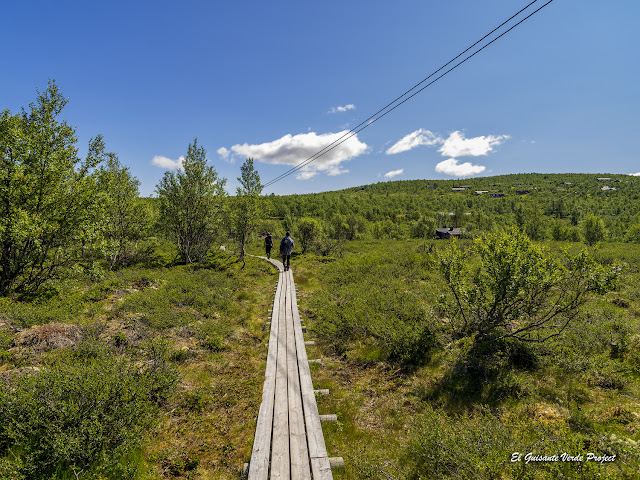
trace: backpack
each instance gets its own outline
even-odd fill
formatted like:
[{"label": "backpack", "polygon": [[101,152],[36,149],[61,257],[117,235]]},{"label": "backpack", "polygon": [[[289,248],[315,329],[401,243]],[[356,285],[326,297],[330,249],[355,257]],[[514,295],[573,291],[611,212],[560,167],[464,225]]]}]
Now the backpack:
[{"label": "backpack", "polygon": [[266,245],[270,247],[273,247],[273,240],[271,235],[267,235],[266,238]]},{"label": "backpack", "polygon": [[285,237],[281,240],[280,245],[280,253],[283,254],[286,250],[291,248],[292,246],[290,240],[287,239],[290,237]]}]

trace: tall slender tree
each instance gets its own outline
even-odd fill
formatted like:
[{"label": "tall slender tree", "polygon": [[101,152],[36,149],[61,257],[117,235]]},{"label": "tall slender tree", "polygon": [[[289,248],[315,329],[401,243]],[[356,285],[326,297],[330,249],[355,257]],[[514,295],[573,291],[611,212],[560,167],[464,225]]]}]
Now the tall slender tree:
[{"label": "tall slender tree", "polygon": [[150,213],[147,204],[139,198],[139,181],[131,175],[129,169],[121,164],[115,154],[108,154],[106,165],[97,172],[98,186],[102,195],[101,207],[102,223],[104,252],[112,267],[117,263],[124,263],[136,248],[137,243],[144,235],[148,228]]},{"label": "tall slender tree", "polygon": [[156,188],[160,203],[160,221],[167,232],[175,239],[181,260],[186,263],[199,262],[203,260],[219,232],[224,216],[224,198],[226,194],[224,187],[226,179],[219,177],[213,166],[207,166],[206,149],[197,145],[197,138],[188,147],[187,154],[183,161],[182,170],[175,172],[166,172]]},{"label": "tall slender tree", "polygon": [[236,197],[233,202],[232,217],[232,228],[240,251],[239,256],[239,261],[245,262],[245,250],[246,244],[251,235],[255,230],[262,216],[264,208],[261,195],[262,187],[259,174],[255,168],[253,158],[246,158],[241,168],[241,176],[237,178],[241,186],[237,188]]}]

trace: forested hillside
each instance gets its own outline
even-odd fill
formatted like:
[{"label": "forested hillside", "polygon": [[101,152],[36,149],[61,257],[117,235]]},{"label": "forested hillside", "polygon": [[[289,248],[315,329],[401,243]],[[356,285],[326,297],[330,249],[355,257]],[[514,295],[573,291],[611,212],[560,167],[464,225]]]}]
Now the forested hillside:
[{"label": "forested hillside", "polygon": [[[356,187],[341,191],[279,197],[268,197],[272,205],[271,215],[290,224],[303,217],[313,217],[322,222],[325,230],[333,237],[360,238],[423,238],[433,235],[436,227],[449,226],[462,226],[470,234],[478,234],[512,226],[525,230],[531,238],[580,241],[584,236],[584,221],[595,216],[604,221],[604,240],[640,242],[640,183],[636,177],[625,175],[601,174],[515,174],[462,180],[426,180],[396,181]],[[451,191],[464,186],[463,191]]]}]

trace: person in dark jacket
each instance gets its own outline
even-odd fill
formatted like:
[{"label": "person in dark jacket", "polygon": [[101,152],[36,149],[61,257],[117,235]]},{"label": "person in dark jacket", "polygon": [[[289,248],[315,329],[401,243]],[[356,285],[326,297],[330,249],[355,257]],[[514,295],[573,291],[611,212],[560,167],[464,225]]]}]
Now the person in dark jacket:
[{"label": "person in dark jacket", "polygon": [[283,259],[283,264],[285,271],[289,270],[291,252],[295,245],[293,240],[290,235],[288,230],[285,237],[281,240],[280,247],[280,253]]},{"label": "person in dark jacket", "polygon": [[269,258],[270,260],[270,253],[273,246],[273,241],[272,236],[270,232],[267,232],[267,235],[265,236],[264,243],[265,248],[268,260]]}]

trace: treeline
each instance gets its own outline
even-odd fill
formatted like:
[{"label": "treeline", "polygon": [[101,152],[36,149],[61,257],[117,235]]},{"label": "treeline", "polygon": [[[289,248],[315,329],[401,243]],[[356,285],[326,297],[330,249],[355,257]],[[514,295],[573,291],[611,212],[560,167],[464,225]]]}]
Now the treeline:
[{"label": "treeline", "polygon": [[236,197],[229,199],[224,188],[226,180],[220,177],[212,166],[207,166],[206,151],[195,141],[189,147],[180,172],[166,172],[156,189],[158,199],[147,199],[139,197],[139,182],[114,154],[107,151],[103,138],[99,135],[90,140],[86,158],[79,158],[75,129],[58,118],[68,101],[52,80],[45,91],[38,93],[37,100],[19,114],[4,110],[0,116],[0,297],[15,293],[23,295],[36,292],[63,269],[76,268],[98,272],[102,269],[129,264],[150,253],[150,249],[140,248],[143,241],[162,236],[170,238],[177,248],[178,255],[175,260],[189,263],[202,261],[216,239],[223,235],[237,239],[243,258],[244,246],[257,221],[262,215],[259,194],[262,186],[250,158],[242,166]]},{"label": "treeline", "polygon": [[[515,226],[524,231],[534,240],[562,240],[591,243],[605,241],[640,242],[640,183],[636,177],[624,175],[564,174],[518,174],[453,181],[414,180],[380,183],[333,192],[279,197],[269,196],[273,221],[282,221],[286,228],[296,229],[297,223],[313,218],[321,231],[332,238],[356,239],[361,238],[431,238],[438,227],[461,227],[470,236],[507,229]],[[274,227],[275,223],[266,223],[265,228]],[[466,187],[459,192],[451,189]]]},{"label": "treeline", "polygon": [[52,81],[45,92],[39,93],[36,102],[17,115],[5,110],[0,115],[0,296],[36,292],[62,269],[73,267],[98,272],[149,258],[157,246],[153,239],[171,239],[177,253],[172,262],[203,262],[214,243],[233,241],[243,262],[245,247],[255,233],[270,231],[277,235],[291,229],[303,253],[310,250],[323,255],[331,254],[347,240],[367,238],[433,238],[437,227],[460,227],[468,237],[517,227],[534,240],[565,240],[592,244],[602,241],[640,242],[640,184],[635,176],[620,175],[568,174],[521,174],[463,180],[429,181],[422,180],[389,182],[317,194],[263,197],[259,176],[250,157],[242,164],[236,196],[226,196],[225,181],[207,161],[206,152],[195,140],[188,147],[181,170],[166,173],[156,188],[157,198],[140,198],[138,181],[114,154],[108,151],[100,134],[90,141],[86,158],[79,158],[74,128],[58,118],[68,101]]}]

